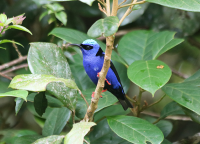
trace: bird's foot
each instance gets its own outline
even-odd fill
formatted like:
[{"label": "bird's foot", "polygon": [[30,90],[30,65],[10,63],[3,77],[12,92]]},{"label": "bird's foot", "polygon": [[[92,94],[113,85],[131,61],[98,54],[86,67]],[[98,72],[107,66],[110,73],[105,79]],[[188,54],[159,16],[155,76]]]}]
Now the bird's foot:
[{"label": "bird's foot", "polygon": [[[92,93],[91,97],[94,98],[95,92],[92,92]],[[103,98],[101,94],[100,96],[102,98]],[[103,92],[103,91],[102,90],[102,92]]]},{"label": "bird's foot", "polygon": [[105,79],[108,85],[111,85],[111,83],[106,79]]},{"label": "bird's foot", "polygon": [[[108,85],[112,85],[111,84],[105,77],[105,81],[106,81]],[[99,77],[99,73],[97,73],[97,77]]]}]

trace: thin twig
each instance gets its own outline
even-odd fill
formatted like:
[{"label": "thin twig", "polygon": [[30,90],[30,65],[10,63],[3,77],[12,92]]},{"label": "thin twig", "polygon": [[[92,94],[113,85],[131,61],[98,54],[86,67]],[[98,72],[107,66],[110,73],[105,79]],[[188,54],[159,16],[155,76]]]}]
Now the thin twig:
[{"label": "thin twig", "polygon": [[128,15],[130,14],[130,11],[132,11],[132,7],[136,4],[137,0],[135,0],[130,4],[132,4],[127,10],[120,20],[118,26],[120,26],[123,21],[127,16]]},{"label": "thin twig", "polygon": [[[14,43],[12,43],[13,46],[18,54],[19,59],[21,56],[22,58],[22,56],[16,44]],[[14,41],[14,40],[13,39],[13,41]]]},{"label": "thin twig", "polygon": [[138,4],[142,4],[146,2],[145,0],[141,1],[133,3],[120,6],[119,5],[119,10],[121,8],[130,6]]},{"label": "thin twig", "polygon": [[101,7],[100,3],[98,3],[99,8],[100,12],[101,10],[106,16],[107,14],[104,8]]},{"label": "thin twig", "polygon": [[1,76],[6,78],[10,80],[12,80],[12,78],[4,74],[0,73]]},{"label": "thin twig", "polygon": [[128,0],[123,0],[119,5],[119,7],[124,3]]},{"label": "thin twig", "polygon": [[166,95],[166,94],[163,96],[157,101],[147,106],[145,106],[139,111],[142,112],[144,110],[149,108],[153,106],[163,100],[163,99]]},{"label": "thin twig", "polygon": [[174,144],[198,144],[200,141],[200,133],[196,133],[195,135],[187,137],[175,142],[172,143]]},{"label": "thin twig", "polygon": [[84,142],[87,144],[91,144],[86,140],[84,138]]},{"label": "thin twig", "polygon": [[105,2],[100,1],[102,0],[96,0],[103,5],[105,7],[106,7]]},{"label": "thin twig", "polygon": [[75,111],[72,111],[72,121],[74,125],[75,123]]},{"label": "thin twig", "polygon": [[138,108],[137,113],[137,117],[141,116],[140,115],[140,107],[141,103],[142,93],[145,91],[141,88],[138,89],[140,89],[137,102],[138,107],[137,110]]},{"label": "thin twig", "polygon": [[187,75],[183,74],[172,68],[171,69],[173,74],[174,74],[180,77],[180,78],[187,79],[189,77]]},{"label": "thin twig", "polygon": [[17,71],[16,70],[28,67],[28,66],[27,62],[26,64],[18,65],[19,66],[14,66],[11,68],[7,70],[0,72],[3,74],[9,73],[13,71]]},{"label": "thin twig", "polygon": [[88,109],[89,105],[82,92],[81,91],[80,89],[79,92],[79,93],[84,100],[87,106]]},{"label": "thin twig", "polygon": [[136,105],[137,105],[137,102],[132,99],[127,95],[126,94],[126,98],[130,101]]},{"label": "thin twig", "polygon": [[4,64],[0,66],[0,71],[4,69],[19,63],[27,59],[27,56],[21,56],[23,57],[19,57],[19,58],[12,61]]}]

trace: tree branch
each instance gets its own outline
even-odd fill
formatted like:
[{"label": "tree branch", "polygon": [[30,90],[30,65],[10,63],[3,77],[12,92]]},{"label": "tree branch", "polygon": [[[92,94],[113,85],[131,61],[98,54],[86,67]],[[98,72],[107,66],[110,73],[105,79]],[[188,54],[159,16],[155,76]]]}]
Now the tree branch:
[{"label": "tree branch", "polygon": [[88,109],[89,105],[82,92],[81,91],[80,89],[79,92],[79,93],[84,100],[87,106]]},{"label": "tree branch", "polygon": [[173,142],[173,144],[198,144],[200,141],[200,133],[196,133],[194,136],[190,136],[180,140],[176,142]]},{"label": "tree branch", "polygon": [[139,89],[140,89],[138,98],[137,103],[138,106],[137,111],[137,117],[141,116],[140,115],[140,107],[141,103],[142,93],[145,91],[143,89],[139,87]]},{"label": "tree branch", "polygon": [[127,16],[129,15],[132,10],[132,7],[136,4],[137,0],[134,0],[131,4],[131,5],[127,10],[123,16],[120,20],[118,26],[120,26],[123,21],[126,17]]},{"label": "tree branch", "polygon": [[[14,43],[12,43],[13,46],[18,54],[18,57],[22,57],[22,56],[16,44]],[[14,40],[13,39],[13,41],[14,41]]]},{"label": "tree branch", "polygon": [[12,80],[12,78],[4,74],[0,73],[0,76],[4,77],[10,80]]},{"label": "tree branch", "polygon": [[189,77],[187,75],[183,74],[172,68],[171,69],[173,74],[174,74],[180,77],[180,78],[187,79]]},{"label": "tree branch", "polygon": [[28,67],[28,66],[27,62],[26,64],[18,65],[19,66],[14,66],[11,68],[7,70],[0,72],[3,74],[9,73],[13,71],[15,71],[19,69]]},{"label": "tree branch", "polygon": [[17,59],[10,62],[4,64],[0,66],[0,71],[14,65],[19,63],[27,59],[27,56],[23,56],[21,57],[20,57]]},{"label": "tree branch", "polygon": [[[99,78],[94,94],[94,98],[91,99],[91,103],[87,110],[86,115],[85,113],[84,121],[91,121],[93,120],[93,116],[95,111],[97,108],[99,99],[102,91],[104,87],[105,80],[108,70],[110,66],[110,63],[111,57],[114,41],[114,35],[107,37],[106,40],[106,49],[105,53],[104,62],[103,66],[99,74]],[[107,14],[110,15],[110,0],[106,0],[107,10]],[[111,9],[116,9],[115,4],[114,7]],[[116,0],[117,2],[118,4],[118,0]]]},{"label": "tree branch", "polygon": [[141,1],[133,3],[120,6],[119,5],[119,9],[125,7],[134,5],[138,4],[142,4],[146,2],[145,0]]}]

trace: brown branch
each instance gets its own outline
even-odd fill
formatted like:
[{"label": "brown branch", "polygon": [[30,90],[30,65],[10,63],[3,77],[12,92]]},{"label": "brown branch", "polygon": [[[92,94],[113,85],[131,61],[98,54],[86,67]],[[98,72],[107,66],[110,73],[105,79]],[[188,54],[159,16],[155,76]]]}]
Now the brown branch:
[{"label": "brown branch", "polygon": [[100,12],[101,10],[106,16],[107,14],[105,10],[105,8],[102,8],[99,2],[98,4]]},{"label": "brown branch", "polygon": [[79,93],[84,100],[87,106],[88,109],[89,105],[82,92],[81,91],[80,89],[79,92]]},{"label": "brown branch", "polygon": [[3,74],[9,73],[13,71],[17,71],[16,70],[28,67],[28,66],[27,62],[26,64],[18,65],[19,66],[14,66],[11,68],[7,70],[0,72]]},{"label": "brown branch", "polygon": [[21,57],[20,57],[17,59],[10,62],[4,64],[0,66],[0,71],[14,65],[19,63],[27,59],[27,56],[23,56]]},{"label": "brown branch", "polygon": [[181,73],[176,70],[172,68],[171,69],[173,74],[174,74],[180,77],[180,78],[187,79],[189,76],[186,75]]},{"label": "brown branch", "polygon": [[129,15],[132,10],[133,6],[136,4],[137,0],[134,0],[131,4],[131,5],[127,10],[123,16],[120,20],[118,26],[120,26],[124,19]]},{"label": "brown branch", "polygon": [[176,142],[173,142],[173,144],[198,144],[200,141],[200,133],[196,133],[195,135],[187,137]]},{"label": "brown branch", "polygon": [[[110,0],[106,0],[106,10],[107,16],[110,16]],[[116,0],[117,1],[119,0]],[[114,1],[115,1],[115,0],[114,0]]]},{"label": "brown branch", "polygon": [[119,7],[124,3],[128,0],[123,0],[119,5]]},{"label": "brown branch", "polygon": [[10,80],[12,80],[12,78],[4,74],[0,73],[0,76],[4,77]]},{"label": "brown branch", "polygon": [[[22,56],[16,44],[14,43],[12,43],[13,46],[18,54],[18,57],[22,57]],[[13,39],[13,41],[14,41],[14,40]]]},{"label": "brown branch", "polygon": [[133,3],[120,6],[119,5],[119,9],[124,7],[131,6],[138,4],[142,4],[146,2],[145,0],[141,1]]}]

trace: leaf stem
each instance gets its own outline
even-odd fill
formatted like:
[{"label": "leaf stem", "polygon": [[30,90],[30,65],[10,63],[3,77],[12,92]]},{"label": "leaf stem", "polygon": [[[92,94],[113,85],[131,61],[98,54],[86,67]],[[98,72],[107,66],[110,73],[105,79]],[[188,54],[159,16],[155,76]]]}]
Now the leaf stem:
[{"label": "leaf stem", "polygon": [[154,124],[158,123],[161,119],[159,117],[157,120],[152,123]]},{"label": "leaf stem", "polygon": [[137,105],[137,102],[132,99],[127,95],[126,94],[126,98],[130,101],[136,105]]},{"label": "leaf stem", "polygon": [[140,115],[140,109],[141,103],[142,93],[145,91],[143,89],[139,87],[140,91],[139,92],[137,103],[138,106],[137,111],[137,117],[141,116]]},{"label": "leaf stem", "polygon": [[142,4],[146,2],[145,0],[141,1],[133,3],[120,6],[119,5],[119,9],[124,7],[131,6],[138,4]]},{"label": "leaf stem", "polygon": [[91,144],[86,140],[84,138],[84,142],[87,144]]},{"label": "leaf stem", "polygon": [[87,106],[88,109],[89,105],[82,92],[80,91],[82,90],[78,90],[79,92],[79,93],[85,102]]}]

